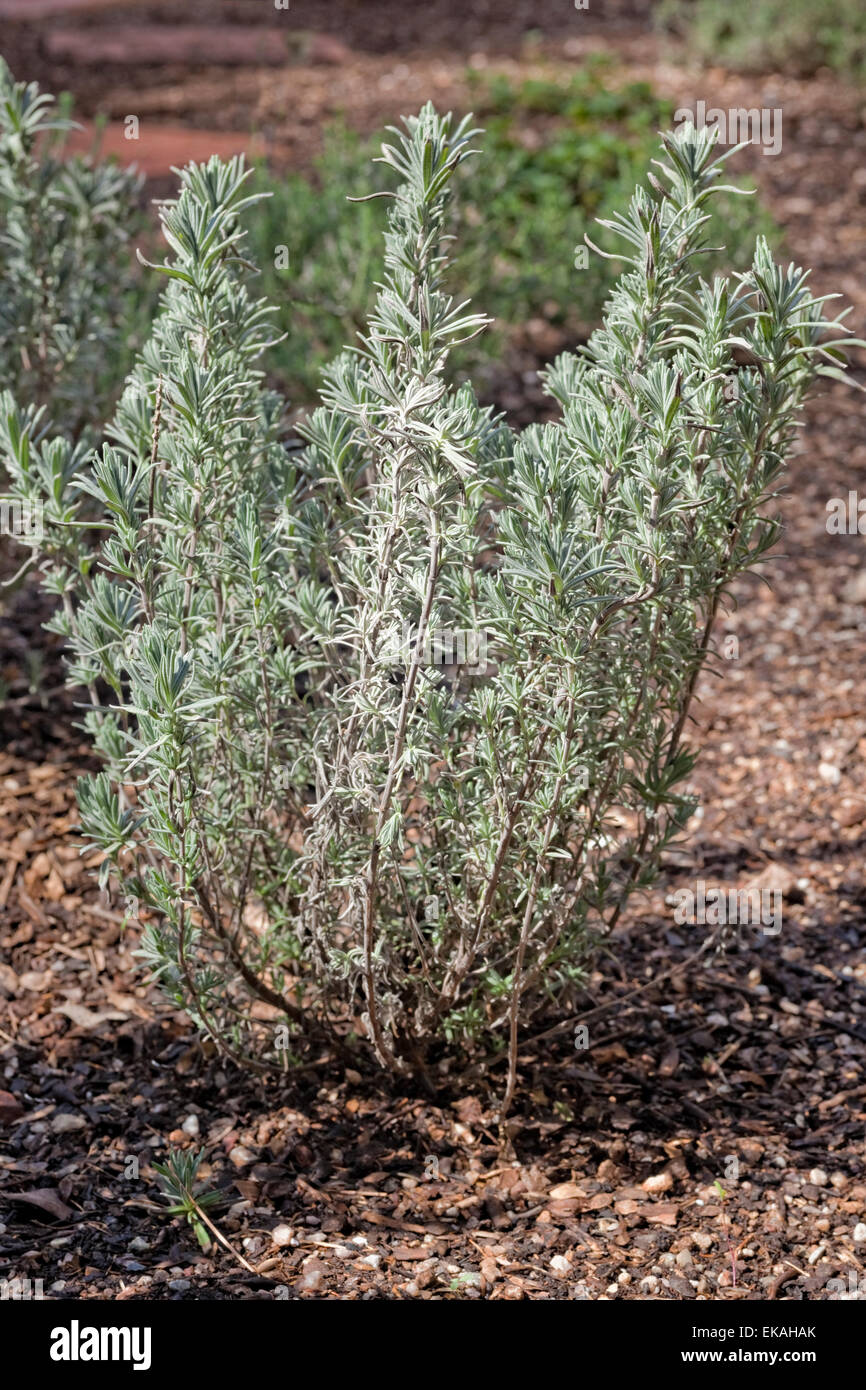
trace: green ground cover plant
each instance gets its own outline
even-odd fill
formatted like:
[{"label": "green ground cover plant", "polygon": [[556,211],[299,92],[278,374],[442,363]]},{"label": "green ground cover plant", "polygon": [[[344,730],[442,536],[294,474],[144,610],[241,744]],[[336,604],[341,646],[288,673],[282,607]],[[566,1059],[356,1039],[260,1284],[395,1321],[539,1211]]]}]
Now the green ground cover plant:
[{"label": "green ground cover plant", "polygon": [[731,0],[722,6],[711,0],[664,0],[657,14],[662,27],[684,38],[691,49],[705,61],[752,73],[785,71],[809,77],[825,66],[858,83],[866,79],[866,10],[860,0]]}]

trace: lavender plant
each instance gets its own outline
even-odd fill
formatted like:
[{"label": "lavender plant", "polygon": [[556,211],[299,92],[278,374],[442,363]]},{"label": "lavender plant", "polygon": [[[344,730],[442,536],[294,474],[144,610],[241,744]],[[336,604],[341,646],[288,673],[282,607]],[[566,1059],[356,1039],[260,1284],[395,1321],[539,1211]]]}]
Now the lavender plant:
[{"label": "lavender plant", "polygon": [[251,298],[241,219],[251,201],[240,161],[185,169],[179,200],[162,208],[169,282],[153,334],[129,382],[106,444],[96,456],[40,435],[39,416],[4,397],[0,438],[18,495],[46,506],[45,582],[63,601],[56,625],[71,644],[70,679],[92,693],[87,722],[107,769],[81,785],[82,824],[146,926],[141,952],[167,991],[240,1064],[283,1067],[322,1043],[423,1079],[475,1043],[508,1058],[503,1114],[515,1095],[520,1030],[539,1013],[570,1008],[592,951],[611,930],[631,892],[649,882],[694,805],[684,788],[694,757],[684,742],[696,680],[711,647],[712,622],[733,579],[764,557],[777,529],[768,513],[805,395],[818,372],[837,372],[843,331],[796,267],[778,268],[760,241],[751,267],[733,280],[700,278],[707,205],[720,183],[711,135],[688,126],[664,138],[659,171],[608,227],[625,242],[628,266],[586,351],[561,357],[546,376],[562,418],[517,436],[465,386],[449,386],[448,354],[486,324],[448,292],[449,186],[478,132],[427,107],[381,150],[393,176],[383,282],[366,334],[331,366],[299,454],[280,441],[281,402],[265,390],[258,360],[268,343],[268,308]]},{"label": "lavender plant", "polygon": [[22,399],[46,407],[73,434],[88,423],[101,427],[125,371],[126,337],[134,316],[131,292],[129,242],[137,227],[138,175],[106,162],[64,155],[63,140],[74,125],[49,94],[40,93],[37,83],[17,83],[0,57],[0,247],[3,253],[0,280],[0,374],[6,386]]},{"label": "lavender plant", "polygon": [[70,679],[91,692],[87,723],[107,770],[79,787],[83,824],[103,847],[120,874],[126,896],[153,914],[141,948],[156,977],[208,1032],[231,1040],[239,1030],[233,976],[274,968],[271,934],[251,967],[242,955],[250,895],[259,882],[258,842],[267,825],[267,859],[277,880],[292,856],[276,828],[271,737],[262,730],[262,704],[298,709],[295,680],[300,665],[286,632],[278,649],[267,651],[274,609],[274,527],[267,519],[291,487],[289,458],[277,442],[282,402],[265,390],[256,360],[268,338],[268,309],[251,298],[239,249],[241,213],[251,205],[243,162],[214,160],[182,171],[180,197],[160,207],[163,234],[174,256],[159,268],[169,281],[150,339],[126,385],[104,447],[95,455],[62,436],[45,442],[40,410],[19,410],[4,397],[5,439],[14,495],[40,502],[44,519],[43,565],[46,587],[62,601],[54,627],[70,641]]}]

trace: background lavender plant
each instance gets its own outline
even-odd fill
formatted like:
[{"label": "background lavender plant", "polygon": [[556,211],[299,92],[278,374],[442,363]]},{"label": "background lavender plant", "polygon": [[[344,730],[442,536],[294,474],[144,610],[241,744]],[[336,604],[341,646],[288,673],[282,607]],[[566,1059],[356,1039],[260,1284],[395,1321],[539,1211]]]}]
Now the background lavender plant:
[{"label": "background lavender plant", "polygon": [[33,83],[15,82],[5,62],[0,58],[0,349],[0,374],[6,387],[22,400],[45,407],[74,436],[87,423],[102,426],[133,353],[127,339],[136,317],[129,245],[140,225],[137,205],[141,179],[133,172],[100,160],[64,154],[64,141],[74,125],[64,107]]}]

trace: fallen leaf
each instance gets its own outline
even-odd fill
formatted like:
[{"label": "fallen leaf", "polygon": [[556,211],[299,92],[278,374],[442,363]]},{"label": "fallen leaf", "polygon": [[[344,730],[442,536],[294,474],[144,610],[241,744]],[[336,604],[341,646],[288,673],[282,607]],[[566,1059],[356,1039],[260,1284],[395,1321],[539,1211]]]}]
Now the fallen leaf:
[{"label": "fallen leaf", "polygon": [[648,1221],[670,1227],[675,1226],[678,1218],[679,1208],[673,1203],[657,1204],[643,1208],[643,1214]]},{"label": "fallen leaf", "polygon": [[618,1215],[630,1215],[636,1212],[644,1210],[644,1205],[633,1199],[621,1199],[616,1201],[614,1209]]},{"label": "fallen leaf", "polygon": [[24,1192],[12,1193],[8,1194],[10,1200],[31,1205],[43,1210],[59,1220],[66,1220],[73,1215],[72,1211],[62,1200],[54,1189],[46,1188]]},{"label": "fallen leaf", "polygon": [[560,1201],[586,1197],[586,1193],[584,1189],[577,1184],[572,1182],[566,1182],[553,1187],[548,1194],[551,1199]]},{"label": "fallen leaf", "polygon": [[101,1012],[95,1012],[75,1003],[66,1003],[55,1008],[53,1012],[66,1016],[78,1027],[91,1031],[108,1021],[127,1021],[129,1014],[116,1010],[108,1010]]},{"label": "fallen leaf", "polygon": [[16,1097],[10,1092],[3,1090],[0,1094],[0,1125],[11,1124],[24,1114],[24,1109]]}]

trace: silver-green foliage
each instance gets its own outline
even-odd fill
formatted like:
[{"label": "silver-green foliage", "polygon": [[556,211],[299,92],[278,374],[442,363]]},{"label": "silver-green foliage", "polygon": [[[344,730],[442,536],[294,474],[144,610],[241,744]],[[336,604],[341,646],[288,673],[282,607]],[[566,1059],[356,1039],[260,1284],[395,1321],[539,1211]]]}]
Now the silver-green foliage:
[{"label": "silver-green foliage", "polygon": [[141,180],[136,174],[108,163],[63,154],[63,139],[74,125],[35,84],[16,83],[0,57],[0,379],[21,399],[45,407],[73,433],[86,423],[104,424],[103,411],[113,398],[133,314],[129,244],[137,222],[136,203]]},{"label": "silver-green foliage", "polygon": [[[251,298],[241,244],[246,178],[238,161],[185,169],[179,201],[162,209],[170,282],[150,341],[129,383],[106,446],[91,460],[62,440],[45,442],[32,415],[4,399],[3,442],[18,495],[45,501],[47,583],[64,601],[57,624],[72,646],[70,679],[92,689],[87,722],[107,769],[80,787],[83,825],[147,924],[143,952],[170,995],[237,1059],[266,1068],[323,1042],[370,1054],[389,1071],[423,1070],[432,1056],[479,1041],[509,1053],[506,1107],[515,1087],[519,1030],[537,1013],[569,1007],[593,946],[611,929],[632,889],[647,884],[694,804],[682,789],[694,757],[684,742],[690,703],[721,599],[734,577],[763,557],[776,532],[765,508],[777,485],[804,396],[818,370],[835,371],[841,330],[827,324],[801,270],[775,266],[764,242],[736,281],[701,279],[698,258],[720,167],[709,134],[686,127],[664,139],[659,171],[610,225],[623,239],[628,267],[586,352],[560,358],[546,377],[562,418],[516,435],[465,387],[448,386],[447,354],[485,324],[447,291],[449,186],[476,133],[427,107],[381,154],[395,174],[383,282],[366,335],[331,366],[300,455],[280,444],[280,403],[266,392],[257,360],[267,342],[267,308]],[[481,657],[469,666],[434,661],[443,633],[471,633]],[[102,529],[95,547],[83,523],[94,517]]]}]

